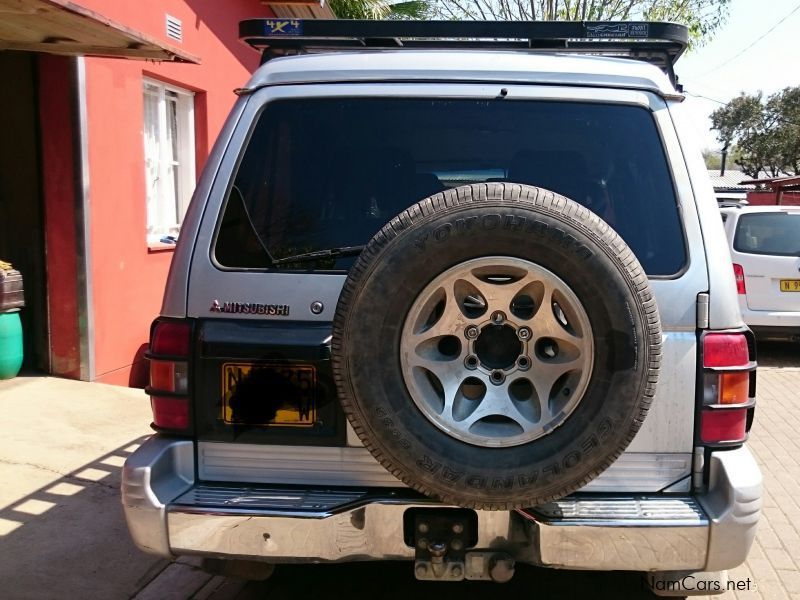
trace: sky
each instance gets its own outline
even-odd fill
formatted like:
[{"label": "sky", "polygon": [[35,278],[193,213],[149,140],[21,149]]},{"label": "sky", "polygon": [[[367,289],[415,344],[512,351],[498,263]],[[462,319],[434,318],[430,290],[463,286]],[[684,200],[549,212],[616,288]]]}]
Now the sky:
[{"label": "sky", "polygon": [[[800,85],[800,0],[732,0],[727,21],[705,45],[683,55],[676,64],[675,69],[687,95],[686,103],[699,138],[706,148],[717,149],[721,147],[710,127],[709,114],[743,91],[749,94],[762,90],[765,96],[787,87]],[[762,39],[746,50],[748,46],[765,34]],[[767,33],[774,25],[775,29]]]}]

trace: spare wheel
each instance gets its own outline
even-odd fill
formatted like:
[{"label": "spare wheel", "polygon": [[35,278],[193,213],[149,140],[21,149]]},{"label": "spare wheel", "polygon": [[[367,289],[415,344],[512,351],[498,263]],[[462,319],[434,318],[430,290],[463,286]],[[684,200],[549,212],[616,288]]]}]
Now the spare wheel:
[{"label": "spare wheel", "polygon": [[573,201],[543,189],[518,184],[490,183],[455,188],[425,199],[393,218],[369,243],[347,277],[335,314],[333,333],[333,366],[341,403],[356,433],[380,463],[411,487],[449,503],[480,509],[509,509],[540,504],[573,492],[599,475],[623,452],[642,424],[655,391],[661,353],[661,331],[655,299],[643,269],[628,246],[600,217]]}]

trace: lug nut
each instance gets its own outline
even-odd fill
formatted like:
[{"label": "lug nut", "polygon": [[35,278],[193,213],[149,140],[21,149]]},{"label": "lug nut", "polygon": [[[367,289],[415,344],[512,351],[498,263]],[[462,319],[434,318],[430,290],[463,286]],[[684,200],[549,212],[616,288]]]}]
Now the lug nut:
[{"label": "lug nut", "polygon": [[479,335],[479,331],[476,325],[469,325],[465,330],[464,334],[467,339],[476,339]]},{"label": "lug nut", "polygon": [[423,564],[419,563],[421,564],[417,564],[415,568],[415,572],[418,577],[422,577],[426,575],[428,570],[428,569],[427,565]]},{"label": "lug nut", "polygon": [[493,384],[498,385],[502,384],[505,379],[505,375],[502,370],[496,369],[491,372],[490,379]]},{"label": "lug nut", "polygon": [[530,339],[531,335],[531,330],[527,327],[521,327],[517,332],[518,338],[523,341],[526,340]]},{"label": "lug nut", "polygon": [[451,548],[456,551],[460,551],[463,547],[463,542],[458,538],[454,538],[451,542]]},{"label": "lug nut", "polygon": [[453,565],[451,572],[453,577],[459,578],[462,576],[463,572],[462,567],[459,565]]},{"label": "lug nut", "polygon": [[517,360],[517,365],[519,369],[523,370],[527,370],[531,366],[531,362],[529,358],[526,356],[520,356]]},{"label": "lug nut", "polygon": [[423,522],[419,524],[418,529],[421,533],[426,533],[430,530],[428,524]]},{"label": "lug nut", "polygon": [[457,534],[459,534],[463,532],[463,525],[460,523],[454,523],[452,527],[452,531]]},{"label": "lug nut", "polygon": [[493,323],[497,325],[501,325],[506,319],[506,314],[501,311],[497,311],[492,314],[491,319]]},{"label": "lug nut", "polygon": [[479,364],[479,358],[475,355],[468,355],[465,359],[464,363],[466,368],[472,370],[476,369]]},{"label": "lug nut", "polygon": [[420,549],[427,549],[428,547],[428,541],[426,538],[422,538],[418,540],[417,545]]}]

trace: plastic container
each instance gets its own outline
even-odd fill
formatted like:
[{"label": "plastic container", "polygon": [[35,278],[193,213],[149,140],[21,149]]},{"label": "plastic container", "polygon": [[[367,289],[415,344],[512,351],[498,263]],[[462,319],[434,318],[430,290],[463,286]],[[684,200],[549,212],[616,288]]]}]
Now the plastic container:
[{"label": "plastic container", "polygon": [[23,341],[22,328],[19,314],[19,310],[13,310],[0,313],[0,379],[11,379],[17,375],[22,365],[23,357]]},{"label": "plastic container", "polygon": [[22,308],[24,304],[23,279],[19,271],[13,269],[11,270],[0,270],[0,312],[4,312],[11,309]]}]

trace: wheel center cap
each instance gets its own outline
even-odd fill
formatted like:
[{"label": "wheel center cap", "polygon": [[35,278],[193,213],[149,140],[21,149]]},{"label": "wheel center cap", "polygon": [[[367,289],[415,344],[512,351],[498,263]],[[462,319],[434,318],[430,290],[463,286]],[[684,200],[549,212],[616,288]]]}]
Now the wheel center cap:
[{"label": "wheel center cap", "polygon": [[475,342],[475,353],[484,367],[491,369],[507,369],[514,365],[523,348],[522,342],[520,341],[514,328],[508,325],[501,325],[489,324],[484,327]]}]

